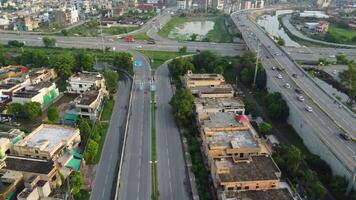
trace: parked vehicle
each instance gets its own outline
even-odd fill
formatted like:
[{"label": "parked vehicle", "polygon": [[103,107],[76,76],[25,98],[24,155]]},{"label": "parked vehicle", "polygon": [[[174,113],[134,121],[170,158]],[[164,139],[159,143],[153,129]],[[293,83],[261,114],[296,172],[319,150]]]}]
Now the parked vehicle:
[{"label": "parked vehicle", "polygon": [[284,87],[288,89],[292,88],[291,87],[289,83],[285,83]]},{"label": "parked vehicle", "polygon": [[311,112],[313,111],[312,107],[307,105],[306,104],[305,109],[306,111]]},{"label": "parked vehicle", "polygon": [[278,79],[282,79],[283,78],[281,74],[279,74],[276,76]]}]

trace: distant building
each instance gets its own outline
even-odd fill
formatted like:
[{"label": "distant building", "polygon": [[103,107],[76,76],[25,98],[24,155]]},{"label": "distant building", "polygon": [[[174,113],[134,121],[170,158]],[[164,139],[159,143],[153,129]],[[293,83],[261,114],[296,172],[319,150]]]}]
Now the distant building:
[{"label": "distant building", "polygon": [[30,81],[29,79],[23,80],[19,79],[7,78],[9,79],[5,79],[0,85],[0,102],[3,103],[8,103],[12,100],[13,94],[20,90],[24,88],[25,86],[30,85]]},{"label": "distant building", "polygon": [[321,19],[323,18],[326,19],[330,17],[323,12],[321,11],[305,11],[301,13],[299,13],[299,17],[304,18],[316,18]]},{"label": "distant building", "polygon": [[[48,181],[40,180],[39,176],[34,176],[34,178],[27,181],[25,184],[26,187],[17,195],[17,199],[20,200],[27,200],[40,199],[48,197],[51,192],[51,190],[50,185]],[[30,181],[32,182],[27,182]]]},{"label": "distant building", "polygon": [[67,80],[68,85],[67,88],[67,92],[70,93],[75,93],[79,94],[89,90],[96,90],[102,88],[106,88],[105,84],[105,80],[101,73],[95,72],[83,72],[74,74]]},{"label": "distant building", "polygon": [[186,0],[178,0],[177,3],[177,9],[184,10],[187,8],[186,5]]},{"label": "distant building", "polygon": [[326,21],[321,21],[317,22],[308,22],[304,23],[304,31],[306,31],[316,33],[327,33],[329,25],[330,24]]},{"label": "distant building", "polygon": [[225,7],[226,0],[213,0],[212,2],[212,6],[213,8],[221,11],[224,10],[224,5]]},{"label": "distant building", "polygon": [[29,73],[29,77],[31,81],[31,84],[38,84],[42,82],[47,82],[52,81],[58,76],[53,68],[33,68],[35,69],[31,69],[31,70]]}]

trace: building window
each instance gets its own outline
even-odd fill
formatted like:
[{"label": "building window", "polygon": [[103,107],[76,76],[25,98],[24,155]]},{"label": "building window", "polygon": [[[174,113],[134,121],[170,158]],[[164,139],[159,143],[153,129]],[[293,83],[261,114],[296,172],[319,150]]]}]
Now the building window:
[{"label": "building window", "polygon": [[260,186],[256,185],[256,189],[259,189],[259,187]]},{"label": "building window", "polygon": [[244,188],[245,190],[249,190],[249,186],[245,186]]},{"label": "building window", "polygon": [[241,190],[241,187],[238,187],[235,189],[240,190]]},{"label": "building window", "polygon": [[243,158],[244,157],[244,153],[240,153],[240,158]]},{"label": "building window", "polygon": [[35,153],[38,154],[39,153],[38,150],[35,150]]},{"label": "building window", "polygon": [[79,88],[82,88],[82,84],[79,84]]},{"label": "building window", "polygon": [[227,190],[232,191],[234,190],[234,187],[228,187]]}]

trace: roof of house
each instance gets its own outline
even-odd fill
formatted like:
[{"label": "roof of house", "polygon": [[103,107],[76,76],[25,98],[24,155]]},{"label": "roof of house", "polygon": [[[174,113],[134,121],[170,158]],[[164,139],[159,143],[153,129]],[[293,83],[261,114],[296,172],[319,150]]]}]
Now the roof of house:
[{"label": "roof of house", "polygon": [[234,200],[238,200],[236,199],[243,200],[293,200],[293,198],[288,190],[289,189],[283,188],[285,189],[272,189],[264,191],[261,190],[251,191],[233,192],[225,192],[225,197]]},{"label": "roof of house", "polygon": [[26,172],[42,174],[47,174],[53,170],[54,166],[54,165],[53,161],[42,160],[38,159],[27,158],[23,157],[7,156],[6,160],[5,161],[6,165],[4,169],[16,171]]}]

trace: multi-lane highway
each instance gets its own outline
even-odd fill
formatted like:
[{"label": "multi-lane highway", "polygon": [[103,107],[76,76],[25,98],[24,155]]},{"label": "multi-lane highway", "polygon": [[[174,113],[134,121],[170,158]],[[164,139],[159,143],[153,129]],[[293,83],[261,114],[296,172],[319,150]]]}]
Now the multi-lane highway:
[{"label": "multi-lane highway", "polygon": [[93,183],[92,188],[91,199],[93,200],[104,199],[102,200],[111,199],[114,197],[117,173],[117,169],[120,160],[124,134],[127,113],[127,109],[129,105],[129,95],[132,81],[126,74],[121,74],[118,89],[115,98],[116,99],[111,118],[109,127],[104,144],[101,158],[98,165],[96,169],[96,174]]},{"label": "multi-lane highway", "polygon": [[339,55],[344,55],[348,58],[354,60],[356,60],[356,50],[354,49],[331,48],[326,48],[306,47],[283,47],[294,60],[309,61],[319,61],[319,59],[336,60],[336,56]]},{"label": "multi-lane highway", "polygon": [[169,200],[186,200],[190,199],[187,190],[189,186],[189,181],[187,177],[180,135],[174,120],[171,108],[169,104],[170,98],[173,96],[167,64],[164,64],[159,67],[155,74],[155,78],[157,87],[156,97],[157,113],[156,127],[157,131],[157,147],[158,169],[158,180],[160,196],[160,199]]},{"label": "multi-lane highway", "polygon": [[[251,50],[256,51],[259,43],[260,47],[261,60],[266,70],[269,79],[275,84],[280,86],[280,89],[290,105],[299,110],[304,118],[301,124],[306,123],[310,125],[314,132],[326,145],[329,149],[351,174],[356,164],[356,144],[353,142],[345,141],[339,137],[339,133],[346,132],[355,138],[356,134],[356,117],[344,107],[339,107],[338,103],[335,103],[335,99],[319,88],[317,84],[290,59],[290,57],[279,48],[272,39],[267,36],[258,25],[251,21],[246,13],[237,13],[233,15],[233,20],[241,31],[246,42]],[[305,102],[299,102],[295,97],[294,88],[302,89],[305,97]],[[286,68],[284,72],[277,72],[271,68],[279,66]],[[306,112],[305,107],[307,104],[313,108],[313,112]],[[283,83],[290,83],[293,89],[286,89]],[[283,78],[277,79],[277,73],[281,74]],[[294,73],[296,78],[292,77]]]},{"label": "multi-lane highway", "polygon": [[[148,90],[150,74],[150,65],[148,59],[139,53],[131,52],[136,59],[142,61],[142,65],[135,70],[134,85],[132,100],[132,107],[131,111],[127,137],[125,153],[122,168],[122,174],[119,186],[119,199],[125,200],[128,199],[132,200],[151,199],[151,129],[150,98],[150,93]],[[140,91],[139,87],[142,82],[144,86],[144,89]],[[129,96],[129,93],[125,94]]]}]

